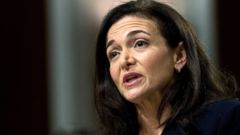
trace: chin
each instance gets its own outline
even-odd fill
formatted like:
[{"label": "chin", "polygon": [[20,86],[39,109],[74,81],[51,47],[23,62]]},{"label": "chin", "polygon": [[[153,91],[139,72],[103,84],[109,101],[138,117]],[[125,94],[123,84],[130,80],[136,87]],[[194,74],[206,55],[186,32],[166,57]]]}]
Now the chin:
[{"label": "chin", "polygon": [[124,96],[126,100],[130,102],[135,104],[139,103],[142,99],[142,94],[140,93],[129,93]]},{"label": "chin", "polygon": [[122,91],[122,96],[128,101],[132,103],[136,104],[142,101],[147,93],[146,89],[144,88],[146,87],[134,87],[136,88],[128,89],[123,88]]}]

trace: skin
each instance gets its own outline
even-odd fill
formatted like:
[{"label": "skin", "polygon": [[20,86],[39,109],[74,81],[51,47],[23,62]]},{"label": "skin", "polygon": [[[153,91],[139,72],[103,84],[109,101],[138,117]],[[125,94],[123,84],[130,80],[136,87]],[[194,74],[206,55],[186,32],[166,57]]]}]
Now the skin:
[{"label": "skin", "polygon": [[[106,52],[109,60],[110,66],[109,70],[112,78],[120,93],[124,98],[130,102],[134,103],[137,109],[139,122],[140,122],[141,128],[140,134],[161,134],[163,130],[163,127],[159,128],[158,124],[157,115],[157,110],[159,105],[161,101],[161,92],[168,89],[168,88],[174,80],[174,70],[182,67],[181,62],[185,55],[183,55],[184,50],[181,44],[175,49],[171,49],[169,48],[165,39],[161,34],[158,29],[159,29],[154,21],[147,19],[134,16],[125,16],[113,25],[109,30],[107,36],[107,47]],[[163,117],[160,121],[165,120],[170,112],[169,108],[164,111]],[[128,82],[124,81],[124,77],[128,78],[130,76],[134,76]]]}]

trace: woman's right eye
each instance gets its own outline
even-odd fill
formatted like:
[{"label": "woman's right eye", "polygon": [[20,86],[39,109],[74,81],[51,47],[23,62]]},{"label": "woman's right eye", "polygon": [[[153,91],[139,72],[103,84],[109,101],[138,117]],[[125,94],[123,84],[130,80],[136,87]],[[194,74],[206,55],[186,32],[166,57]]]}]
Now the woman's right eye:
[{"label": "woman's right eye", "polygon": [[108,56],[110,58],[108,59],[113,59],[115,57],[120,54],[119,51],[113,50],[115,51],[111,51]]}]

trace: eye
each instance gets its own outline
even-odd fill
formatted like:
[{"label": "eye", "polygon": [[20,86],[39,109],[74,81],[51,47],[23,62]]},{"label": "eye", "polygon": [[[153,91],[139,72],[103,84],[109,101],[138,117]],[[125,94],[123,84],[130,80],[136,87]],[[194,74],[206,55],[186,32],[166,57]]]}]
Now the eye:
[{"label": "eye", "polygon": [[116,50],[112,50],[114,51],[109,52],[108,57],[110,60],[114,58],[118,55],[120,54],[120,52]]},{"label": "eye", "polygon": [[140,47],[141,48],[146,46],[147,44],[148,46],[148,42],[144,40],[140,39],[142,40],[137,40],[134,45],[135,49],[136,47]]}]

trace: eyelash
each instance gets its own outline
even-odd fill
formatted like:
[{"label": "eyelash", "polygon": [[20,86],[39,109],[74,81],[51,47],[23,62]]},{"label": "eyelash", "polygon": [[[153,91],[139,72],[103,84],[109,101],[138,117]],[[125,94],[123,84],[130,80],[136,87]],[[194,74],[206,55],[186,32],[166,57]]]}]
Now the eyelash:
[{"label": "eyelash", "polygon": [[[139,39],[134,42],[133,43],[133,47],[136,48],[143,48],[147,46],[148,45],[148,41],[147,41],[143,39]],[[111,60],[115,57],[120,54],[120,52],[114,49],[108,53],[108,58]],[[138,44],[141,43],[141,45]]]},{"label": "eyelash", "polygon": [[[141,47],[140,48],[147,46],[145,45],[148,45],[148,42],[142,39],[138,40],[136,40],[133,45],[135,48],[137,47]],[[141,43],[141,45],[139,46],[138,42],[139,43]]]},{"label": "eyelash", "polygon": [[115,56],[116,58],[116,55],[120,54],[119,51],[115,50],[112,50],[108,55],[108,57],[110,60],[114,58]]}]

